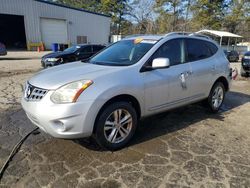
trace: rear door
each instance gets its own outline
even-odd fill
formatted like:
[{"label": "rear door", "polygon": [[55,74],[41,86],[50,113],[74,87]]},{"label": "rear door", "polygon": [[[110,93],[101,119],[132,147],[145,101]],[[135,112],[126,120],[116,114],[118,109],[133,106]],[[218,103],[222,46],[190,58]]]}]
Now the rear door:
[{"label": "rear door", "polygon": [[202,40],[196,39],[192,39],[188,38],[190,39],[185,39],[186,43],[187,55],[187,61],[190,63],[191,67],[191,82],[190,89],[192,90],[193,94],[192,99],[193,101],[201,99],[207,97],[208,94],[212,86],[214,80],[213,78],[216,74],[216,59],[211,57],[216,53],[218,49],[215,45],[210,42]]}]

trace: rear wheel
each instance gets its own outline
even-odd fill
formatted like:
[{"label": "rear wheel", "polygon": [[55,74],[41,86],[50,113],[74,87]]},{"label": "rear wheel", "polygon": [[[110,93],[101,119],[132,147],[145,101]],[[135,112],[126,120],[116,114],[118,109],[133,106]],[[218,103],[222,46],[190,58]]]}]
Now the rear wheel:
[{"label": "rear wheel", "polygon": [[110,150],[116,150],[121,148],[125,146],[133,136],[136,129],[137,123],[137,115],[135,110],[130,103],[126,102],[116,102],[106,107],[101,113],[98,118],[96,122],[94,135],[95,139],[100,146]]},{"label": "rear wheel", "polygon": [[209,96],[207,100],[208,105],[211,110],[211,111],[215,113],[218,112],[224,100],[225,94],[225,88],[223,84],[224,83],[218,82],[216,82],[212,88],[210,92]]}]

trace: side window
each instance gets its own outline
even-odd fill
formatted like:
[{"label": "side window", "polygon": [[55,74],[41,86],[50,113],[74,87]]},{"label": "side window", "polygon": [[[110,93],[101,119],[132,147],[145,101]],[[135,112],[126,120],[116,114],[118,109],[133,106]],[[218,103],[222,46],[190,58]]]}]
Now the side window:
[{"label": "side window", "polygon": [[93,52],[97,52],[104,48],[103,46],[93,46]]},{"label": "side window", "polygon": [[183,39],[175,39],[168,41],[161,46],[155,53],[152,57],[152,59],[159,58],[169,58],[171,66],[180,64],[185,62],[185,54],[184,43]]},{"label": "side window", "polygon": [[187,39],[187,47],[188,59],[189,63],[191,61],[195,61],[207,58],[211,56],[211,54],[210,50],[206,44],[206,41],[204,41],[196,39]]},{"label": "side window", "polygon": [[211,55],[211,56],[215,54],[218,50],[217,46],[210,42],[206,42],[206,44],[210,51]]},{"label": "side window", "polygon": [[81,48],[80,51],[82,53],[91,53],[92,51],[92,46],[85,46]]}]

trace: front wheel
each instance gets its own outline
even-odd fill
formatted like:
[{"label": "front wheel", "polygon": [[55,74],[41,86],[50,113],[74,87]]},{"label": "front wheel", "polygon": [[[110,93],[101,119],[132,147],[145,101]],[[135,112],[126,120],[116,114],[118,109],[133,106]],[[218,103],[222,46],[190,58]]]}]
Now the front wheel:
[{"label": "front wheel", "polygon": [[225,94],[225,88],[223,84],[224,83],[218,82],[216,82],[212,88],[210,92],[209,96],[207,100],[209,106],[211,110],[211,111],[215,113],[218,112],[224,100]]},{"label": "front wheel", "polygon": [[247,73],[244,71],[242,67],[241,68],[240,73],[242,78],[243,77],[247,77]]},{"label": "front wheel", "polygon": [[135,110],[131,104],[127,102],[118,102],[111,104],[104,109],[101,113],[97,119],[95,127],[95,131],[94,135],[95,139],[100,146],[110,150],[116,150],[121,148],[125,146],[130,140],[134,134],[136,129],[137,123],[137,115]]}]

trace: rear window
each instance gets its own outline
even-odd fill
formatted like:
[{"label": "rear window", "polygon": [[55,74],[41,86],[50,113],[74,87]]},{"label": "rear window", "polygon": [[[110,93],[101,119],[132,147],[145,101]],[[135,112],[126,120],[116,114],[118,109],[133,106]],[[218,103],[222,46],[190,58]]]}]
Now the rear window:
[{"label": "rear window", "polygon": [[215,45],[209,42],[201,40],[195,39],[187,39],[187,41],[186,46],[187,44],[188,61],[195,61],[211,57],[212,56],[216,53],[218,49],[217,48]]},{"label": "rear window", "polygon": [[82,53],[91,53],[92,51],[92,46],[85,46],[81,48],[80,51]]},{"label": "rear window", "polygon": [[97,52],[104,48],[104,46],[93,46],[93,51],[96,52]]}]

